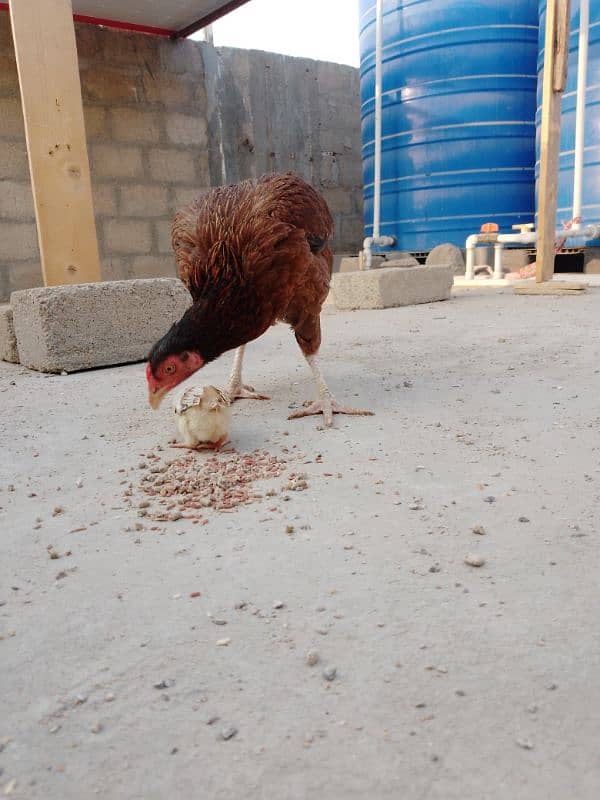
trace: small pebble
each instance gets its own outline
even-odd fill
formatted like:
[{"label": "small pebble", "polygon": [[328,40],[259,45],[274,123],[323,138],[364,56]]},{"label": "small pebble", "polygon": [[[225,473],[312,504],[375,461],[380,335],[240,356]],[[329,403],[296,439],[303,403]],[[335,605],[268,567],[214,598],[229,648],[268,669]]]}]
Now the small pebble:
[{"label": "small pebble", "polygon": [[319,661],[319,653],[315,650],[309,650],[306,654],[305,661],[308,666],[312,666],[316,665]]},{"label": "small pebble", "polygon": [[231,640],[230,638],[224,638],[217,640],[216,645],[222,647],[228,646],[230,644]]},{"label": "small pebble", "polygon": [[472,531],[474,534],[481,535],[485,535],[486,533],[484,526],[480,525],[477,525],[473,526]]},{"label": "small pebble", "polygon": [[484,498],[484,502],[491,504],[493,504],[496,500],[497,499],[493,496],[488,496]]},{"label": "small pebble", "polygon": [[521,523],[528,523],[530,522],[529,518],[528,518],[524,516],[520,516],[517,520]]},{"label": "small pebble", "polygon": [[95,722],[90,729],[92,733],[96,734],[100,733],[103,729],[103,725],[99,722]]},{"label": "small pebble", "polygon": [[558,688],[556,683],[551,682],[546,685],[546,689],[550,691],[556,690]]},{"label": "small pebble", "polygon": [[227,625],[227,620],[219,618],[211,618],[211,622],[216,625],[221,626]]},{"label": "small pebble", "polygon": [[115,699],[115,694],[111,692],[107,693],[106,693],[104,697],[105,702],[113,702]]},{"label": "small pebble", "polygon": [[477,554],[470,553],[465,556],[464,561],[465,564],[475,567],[479,567],[483,566],[486,562],[485,563],[485,558]]},{"label": "small pebble", "polygon": [[273,605],[273,609],[283,609],[285,604],[281,601],[276,601]]},{"label": "small pebble", "polygon": [[333,681],[336,677],[337,673],[337,668],[333,666],[325,668],[322,673],[324,679],[329,682]]},{"label": "small pebble", "polygon": [[527,707],[527,711],[532,714],[533,714],[537,713],[538,709],[538,706],[534,704],[532,704]]},{"label": "small pebble", "polygon": [[221,739],[226,741],[234,737],[238,733],[238,729],[232,725],[228,725],[223,728],[220,733]]},{"label": "small pebble", "polygon": [[516,740],[516,743],[520,748],[528,750],[532,750],[534,747],[533,743],[529,740],[527,739],[521,738]]}]

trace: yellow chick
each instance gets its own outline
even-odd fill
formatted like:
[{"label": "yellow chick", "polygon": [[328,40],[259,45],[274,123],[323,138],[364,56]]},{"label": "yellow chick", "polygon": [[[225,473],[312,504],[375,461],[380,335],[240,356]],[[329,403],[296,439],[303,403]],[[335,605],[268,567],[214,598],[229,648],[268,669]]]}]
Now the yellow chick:
[{"label": "yellow chick", "polygon": [[228,440],[228,436],[231,419],[231,402],[228,395],[215,387],[210,385],[205,387],[193,386],[189,387],[179,396],[173,408],[178,430],[183,443],[177,443],[172,446],[177,447],[196,450],[209,449],[219,450]]}]

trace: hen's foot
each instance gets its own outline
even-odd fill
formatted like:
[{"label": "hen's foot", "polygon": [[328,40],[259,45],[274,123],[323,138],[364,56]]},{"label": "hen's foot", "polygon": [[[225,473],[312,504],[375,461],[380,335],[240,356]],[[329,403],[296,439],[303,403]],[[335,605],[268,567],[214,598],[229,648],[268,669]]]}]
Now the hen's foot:
[{"label": "hen's foot", "polygon": [[324,423],[326,427],[331,427],[334,413],[342,414],[368,416],[375,414],[368,410],[352,408],[341,404],[332,396],[325,396],[313,401],[307,401],[303,409],[292,414],[288,418],[289,420],[322,413],[324,418]]},{"label": "hen's foot", "polygon": [[228,386],[227,392],[232,402],[238,399],[246,399],[269,400],[271,397],[256,392],[253,387],[243,384],[236,384],[238,385]]}]

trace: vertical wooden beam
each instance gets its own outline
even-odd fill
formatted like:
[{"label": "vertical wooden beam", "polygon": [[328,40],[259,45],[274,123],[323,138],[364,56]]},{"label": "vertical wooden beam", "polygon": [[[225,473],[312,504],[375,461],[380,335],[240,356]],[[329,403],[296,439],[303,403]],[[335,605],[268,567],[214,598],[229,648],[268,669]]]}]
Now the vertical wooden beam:
[{"label": "vertical wooden beam", "polygon": [[538,283],[551,280],[554,273],[555,243],[560,135],[561,98],[566,84],[570,19],[570,0],[548,0],[546,7],[546,14],[541,131],[540,170],[538,194],[538,230],[536,272],[536,279]]},{"label": "vertical wooden beam", "polygon": [[79,72],[71,0],[10,0],[10,13],[19,78],[44,283],[50,285],[97,281],[101,278],[84,122]]}]

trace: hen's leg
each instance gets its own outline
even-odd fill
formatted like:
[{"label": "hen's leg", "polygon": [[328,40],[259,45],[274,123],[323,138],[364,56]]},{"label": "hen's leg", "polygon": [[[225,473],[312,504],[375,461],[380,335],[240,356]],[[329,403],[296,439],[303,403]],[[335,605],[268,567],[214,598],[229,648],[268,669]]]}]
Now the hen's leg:
[{"label": "hen's leg", "polygon": [[357,415],[373,415],[371,411],[353,408],[340,404],[332,394],[318,365],[317,354],[321,338],[319,317],[311,317],[295,330],[296,338],[315,379],[318,398],[312,402],[308,402],[303,409],[290,415],[287,419],[294,419],[322,413],[326,427],[331,427],[334,413]]},{"label": "hen's leg", "polygon": [[245,345],[241,345],[236,351],[227,391],[232,401],[239,399],[269,399],[269,397],[258,393],[250,386],[242,384],[242,367]]}]

